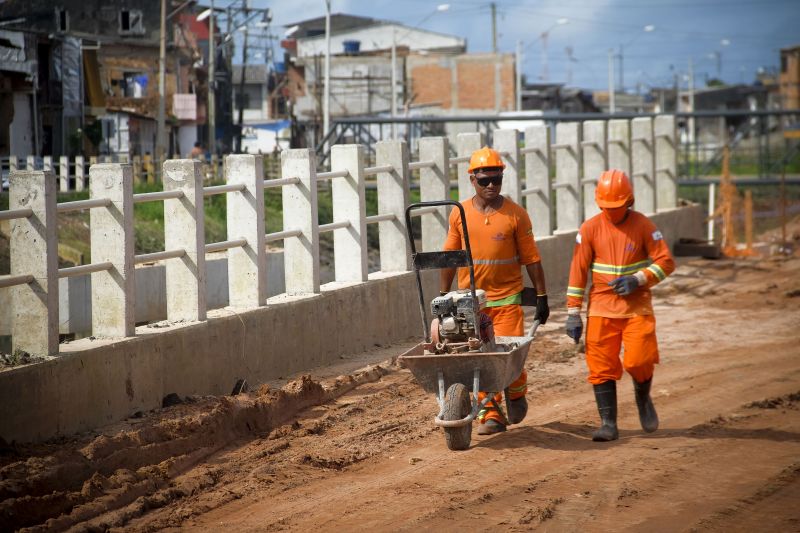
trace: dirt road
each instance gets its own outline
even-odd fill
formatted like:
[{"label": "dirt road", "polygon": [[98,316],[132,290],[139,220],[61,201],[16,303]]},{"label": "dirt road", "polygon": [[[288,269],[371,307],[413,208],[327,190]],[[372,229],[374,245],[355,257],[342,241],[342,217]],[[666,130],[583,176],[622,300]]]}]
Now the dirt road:
[{"label": "dirt road", "polygon": [[[621,440],[594,444],[589,436],[598,419],[582,356],[563,334],[564,314],[555,313],[535,341],[528,358],[530,412],[525,421],[504,434],[474,438],[469,451],[448,452],[441,432],[431,424],[436,400],[419,389],[408,372],[386,363],[334,380],[299,379],[278,390],[267,388],[230,398],[190,398],[184,404],[137,416],[96,434],[35,447],[5,447],[0,462],[0,528],[152,531],[165,528],[248,531],[454,530],[459,529],[575,531],[634,530],[800,531],[800,312],[800,256],[787,259],[687,261],[657,289],[657,313],[661,358],[652,389],[662,428],[647,436],[640,430],[629,376],[619,384]],[[392,346],[368,355],[376,359],[401,352],[405,346]]]}]

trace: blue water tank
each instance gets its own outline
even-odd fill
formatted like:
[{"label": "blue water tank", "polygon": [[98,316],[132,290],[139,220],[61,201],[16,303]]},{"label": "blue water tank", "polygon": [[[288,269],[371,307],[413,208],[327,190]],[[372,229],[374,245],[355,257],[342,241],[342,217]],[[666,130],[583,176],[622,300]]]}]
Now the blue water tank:
[{"label": "blue water tank", "polygon": [[345,40],[343,42],[344,54],[358,54],[360,49],[360,41],[356,40]]}]

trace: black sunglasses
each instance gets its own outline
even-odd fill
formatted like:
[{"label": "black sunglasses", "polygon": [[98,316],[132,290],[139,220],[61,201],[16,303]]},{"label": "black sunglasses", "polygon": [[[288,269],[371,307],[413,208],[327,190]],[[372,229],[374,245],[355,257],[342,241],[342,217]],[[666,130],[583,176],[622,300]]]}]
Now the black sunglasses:
[{"label": "black sunglasses", "polygon": [[476,178],[477,184],[481,187],[487,187],[490,183],[498,186],[502,184],[503,175],[503,174],[491,177],[486,177]]}]

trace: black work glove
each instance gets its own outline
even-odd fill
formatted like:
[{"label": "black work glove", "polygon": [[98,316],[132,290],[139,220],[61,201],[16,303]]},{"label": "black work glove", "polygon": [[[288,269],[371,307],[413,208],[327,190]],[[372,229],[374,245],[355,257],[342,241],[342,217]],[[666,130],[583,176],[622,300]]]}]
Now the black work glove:
[{"label": "black work glove", "polygon": [[630,295],[632,293],[639,287],[639,281],[634,275],[625,275],[617,278],[607,283],[609,284],[617,295],[624,296]]},{"label": "black work glove", "polygon": [[537,295],[536,304],[536,310],[534,316],[534,320],[539,320],[540,324],[543,325],[547,322],[550,313],[547,296],[546,294],[544,295]]},{"label": "black work glove", "polygon": [[580,341],[583,331],[583,324],[580,312],[575,313],[569,313],[566,323],[566,334],[575,341],[576,345]]}]

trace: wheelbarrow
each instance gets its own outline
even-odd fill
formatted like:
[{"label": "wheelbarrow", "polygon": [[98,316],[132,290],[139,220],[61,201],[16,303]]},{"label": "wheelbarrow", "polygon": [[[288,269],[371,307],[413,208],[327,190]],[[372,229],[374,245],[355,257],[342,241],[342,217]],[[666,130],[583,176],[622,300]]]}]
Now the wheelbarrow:
[{"label": "wheelbarrow", "polygon": [[[460,267],[469,267],[470,279],[470,290],[475,302],[474,270],[464,210],[460,203],[452,201],[416,202],[405,209],[406,224],[411,248],[413,268],[417,282],[425,342],[420,343],[398,356],[398,364],[409,369],[419,384],[427,393],[435,393],[440,410],[434,419],[434,424],[443,428],[446,444],[450,450],[463,450],[468,448],[471,441],[472,423],[480,411],[490,402],[509,424],[503,411],[494,399],[496,392],[504,391],[506,412],[509,408],[508,387],[522,372],[529,348],[539,324],[538,320],[534,321],[526,337],[499,336],[495,338],[498,351],[449,354],[436,354],[429,329],[420,273],[421,270]],[[465,248],[457,251],[417,252],[411,230],[411,213],[414,209],[436,207],[448,205],[460,209]],[[482,401],[477,398],[480,390],[488,392]],[[480,331],[476,317],[473,331]]]}]

